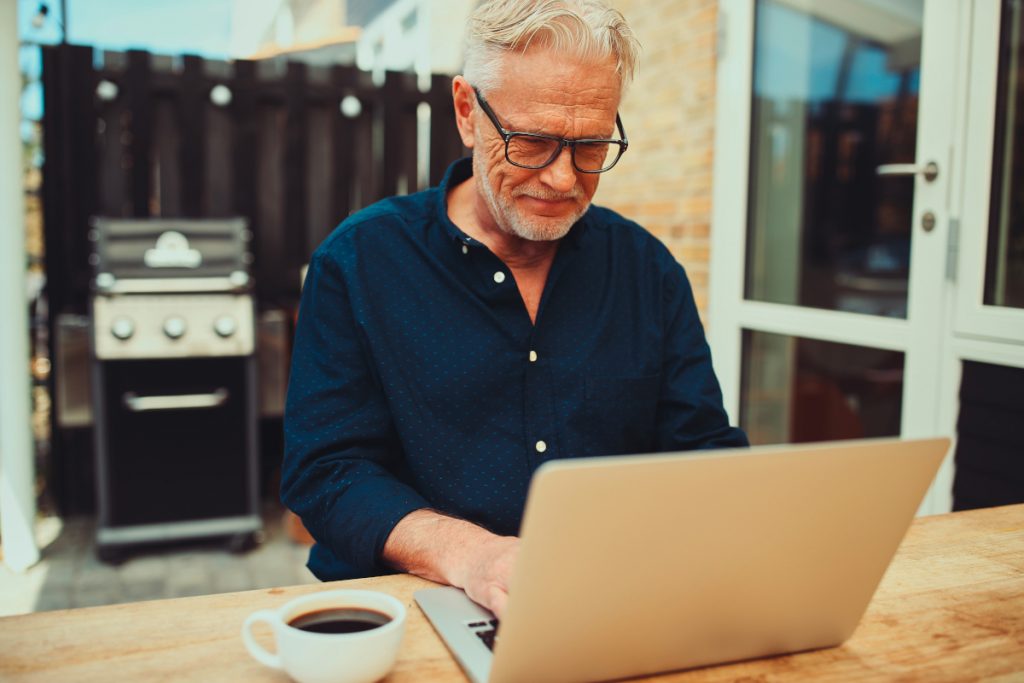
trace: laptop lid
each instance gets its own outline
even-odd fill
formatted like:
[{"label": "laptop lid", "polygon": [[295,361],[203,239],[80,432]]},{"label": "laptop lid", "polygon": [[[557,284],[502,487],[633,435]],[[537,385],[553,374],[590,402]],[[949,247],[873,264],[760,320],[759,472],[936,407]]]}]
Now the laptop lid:
[{"label": "laptop lid", "polygon": [[491,683],[606,680],[838,645],[850,636],[865,610],[949,446],[948,438],[920,440],[873,440],[724,451],[560,460],[544,464],[533,477],[521,533],[522,541],[489,677]]}]

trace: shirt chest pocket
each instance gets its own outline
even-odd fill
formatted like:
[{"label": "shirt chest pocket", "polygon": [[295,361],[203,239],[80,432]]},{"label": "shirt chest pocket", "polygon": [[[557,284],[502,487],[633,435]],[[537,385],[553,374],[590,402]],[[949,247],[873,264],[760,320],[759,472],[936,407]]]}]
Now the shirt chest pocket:
[{"label": "shirt chest pocket", "polygon": [[632,454],[650,452],[655,442],[656,413],[660,388],[660,374],[642,376],[616,377],[589,377],[585,379],[584,407],[586,418],[584,442],[587,455]]}]

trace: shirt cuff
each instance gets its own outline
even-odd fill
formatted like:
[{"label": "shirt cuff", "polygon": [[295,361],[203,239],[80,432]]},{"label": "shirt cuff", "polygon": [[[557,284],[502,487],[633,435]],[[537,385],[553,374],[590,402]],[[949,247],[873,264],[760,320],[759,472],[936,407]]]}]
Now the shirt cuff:
[{"label": "shirt cuff", "polygon": [[382,562],[381,557],[385,543],[398,522],[413,511],[431,507],[428,501],[410,487],[397,480],[384,476],[367,478],[352,484],[329,513],[325,542],[335,555],[367,575],[379,574],[389,570]]}]

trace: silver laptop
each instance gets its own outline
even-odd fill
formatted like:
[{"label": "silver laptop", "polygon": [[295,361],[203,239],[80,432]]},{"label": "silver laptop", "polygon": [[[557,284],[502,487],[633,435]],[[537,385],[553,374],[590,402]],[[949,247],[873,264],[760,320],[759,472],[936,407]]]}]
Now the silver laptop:
[{"label": "silver laptop", "polygon": [[474,683],[608,680],[834,646],[853,633],[948,449],[948,438],[921,440],[875,440],[723,451],[559,460],[543,464],[532,480],[521,531],[521,545],[511,583],[507,608],[501,623],[454,587],[417,591],[415,600]]}]

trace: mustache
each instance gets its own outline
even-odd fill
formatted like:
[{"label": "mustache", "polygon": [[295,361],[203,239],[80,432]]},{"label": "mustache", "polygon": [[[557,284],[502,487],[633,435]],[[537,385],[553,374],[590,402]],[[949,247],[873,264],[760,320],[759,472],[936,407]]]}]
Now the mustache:
[{"label": "mustache", "polygon": [[571,200],[577,200],[583,197],[582,189],[576,187],[571,191],[566,193],[554,191],[547,188],[529,188],[517,187],[512,192],[512,197],[515,198],[522,196],[548,201]]}]

